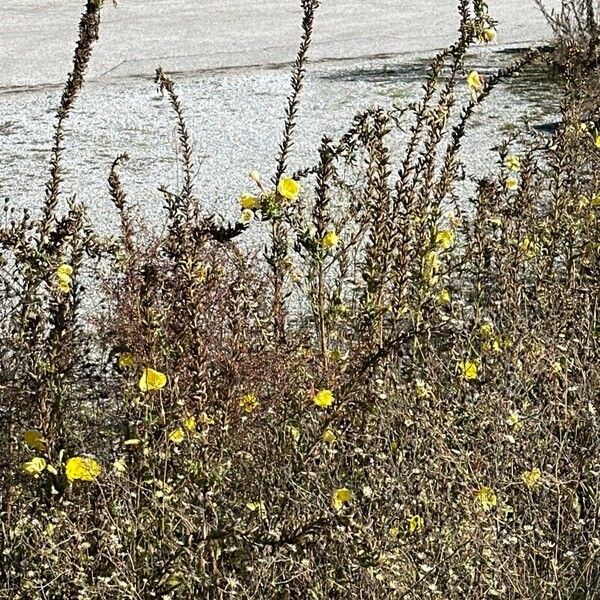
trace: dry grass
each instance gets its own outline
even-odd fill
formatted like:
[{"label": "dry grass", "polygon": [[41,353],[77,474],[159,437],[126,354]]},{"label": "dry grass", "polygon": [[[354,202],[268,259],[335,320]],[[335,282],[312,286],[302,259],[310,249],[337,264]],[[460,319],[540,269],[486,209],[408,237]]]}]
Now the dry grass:
[{"label": "dry grass", "polygon": [[[297,200],[286,172],[318,1],[304,0],[303,40],[293,71],[281,148],[271,182],[258,180],[251,221],[227,225],[202,212],[192,181],[193,157],[182,104],[173,81],[159,69],[156,81],[169,97],[177,121],[184,177],[180,190],[163,190],[167,215],[165,234],[153,237],[130,209],[119,175],[127,156],[117,157],[110,171],[109,190],[122,224],[112,240],[98,239],[75,198],[60,213],[63,125],[78,94],[99,25],[101,3],[89,0],[82,18],[78,48],[58,114],[47,194],[40,217],[9,215],[0,231],[0,440],[0,597],[9,599],[176,598],[435,598],[594,599],[600,596],[600,439],[599,426],[600,158],[597,36],[570,35],[579,17],[598,23],[588,1],[555,21],[557,42],[543,53],[528,51],[511,67],[476,84],[468,99],[463,60],[468,49],[495,27],[484,2],[461,0],[459,40],[433,59],[421,100],[400,110],[370,109],[357,116],[341,140],[322,139],[319,164],[292,175],[303,186]],[[550,138],[523,129],[500,145],[496,172],[473,178],[475,194],[464,193],[460,147],[472,115],[497,85],[534,60],[557,70],[562,94],[562,124]],[[248,256],[239,241],[249,227],[265,227],[270,241],[265,256]],[[84,481],[66,476],[68,459],[90,455],[103,470]],[[167,377],[161,389],[147,390],[139,381],[148,367]],[[36,455],[49,465],[34,477],[20,469]],[[81,303],[90,296],[100,301],[92,320],[82,317]],[[405,139],[400,155],[391,156],[389,137],[402,131]]]}]

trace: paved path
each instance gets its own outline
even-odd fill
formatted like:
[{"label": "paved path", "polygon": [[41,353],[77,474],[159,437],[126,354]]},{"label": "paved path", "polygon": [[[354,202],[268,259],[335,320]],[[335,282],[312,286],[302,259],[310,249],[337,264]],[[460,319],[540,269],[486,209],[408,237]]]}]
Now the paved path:
[{"label": "paved path", "polygon": [[[299,0],[123,0],[119,8],[108,5],[104,11],[101,40],[94,53],[89,74],[92,79],[106,76],[151,75],[159,63],[167,71],[188,72],[221,68],[277,64],[291,61],[295,55],[299,34]],[[426,51],[443,46],[454,39],[457,22],[455,0],[323,0],[317,16],[312,54],[313,59],[371,57],[376,55]],[[0,88],[61,83],[69,67],[77,31],[77,22],[85,0],[4,0],[0,5]],[[545,23],[533,0],[490,0],[492,14],[500,21],[499,42],[510,43],[538,40],[548,34]],[[548,6],[556,6],[560,0],[547,0]]]},{"label": "paved path", "polygon": [[[289,69],[243,68],[221,71],[217,69],[289,63],[294,58],[299,35],[299,10],[286,9],[300,0],[125,0],[117,10],[110,6],[104,11],[101,40],[93,55],[89,80],[66,126],[65,195],[74,194],[89,207],[91,217],[105,232],[114,232],[117,218],[108,198],[106,176],[114,156],[126,150],[132,158],[122,172],[129,197],[147,222],[159,226],[163,213],[157,186],[163,183],[174,189],[178,178],[173,114],[149,79],[159,63],[169,72],[179,72],[176,81],[194,143],[198,190],[206,211],[223,213],[228,220],[237,218],[239,192],[252,189],[246,174],[253,168],[270,177],[280,139],[285,97],[289,89]],[[354,113],[371,105],[405,104],[419,96],[432,51],[454,39],[457,22],[453,0],[323,0],[316,22],[313,59],[341,58],[352,59],[311,65],[302,99],[291,171],[315,163],[320,139],[324,133],[336,137],[345,131]],[[12,207],[37,209],[43,199],[55,112],[61,85],[70,66],[82,0],[4,0],[0,5],[0,197],[10,197]],[[518,79],[500,87],[478,111],[464,151],[470,173],[485,173],[497,157],[487,150],[499,141],[503,127],[513,124],[523,113],[541,121],[556,110],[533,97],[541,91]],[[499,45],[480,48],[469,56],[464,69],[476,68],[484,73],[507,64],[512,55],[501,51],[503,45],[539,40],[547,33],[532,0],[490,0],[499,21]],[[259,244],[262,235],[258,226],[252,233]]]}]

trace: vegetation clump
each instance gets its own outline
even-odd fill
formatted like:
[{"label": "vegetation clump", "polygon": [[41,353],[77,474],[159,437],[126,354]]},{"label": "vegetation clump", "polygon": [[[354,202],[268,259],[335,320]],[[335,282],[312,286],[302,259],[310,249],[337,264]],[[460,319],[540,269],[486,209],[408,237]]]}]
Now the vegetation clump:
[{"label": "vegetation clump", "polygon": [[[172,79],[159,69],[155,78],[174,110],[184,176],[178,190],[161,189],[166,211],[164,231],[150,234],[131,208],[119,174],[128,157],[120,154],[109,168],[108,189],[121,224],[113,238],[97,236],[82,203],[62,195],[64,125],[79,94],[100,23],[102,1],[87,0],[74,59],[57,114],[46,194],[39,216],[8,213],[0,232],[0,595],[9,599],[291,598],[437,598],[594,599],[600,596],[600,315],[600,132],[598,23],[592,0],[567,1],[560,15],[548,14],[557,34],[552,46],[525,52],[509,67],[485,76],[469,68],[467,52],[474,44],[494,42],[497,25],[483,0],[459,0],[459,39],[433,59],[419,100],[402,108],[365,108],[339,139],[322,136],[318,164],[291,174],[289,165],[318,0],[303,0],[303,34],[285,110],[282,140],[271,179],[250,173],[255,192],[240,194],[238,222],[225,224],[203,210],[194,176],[194,155],[183,107]],[[498,144],[495,170],[470,174],[461,160],[461,146],[472,116],[497,86],[535,61],[555,69],[560,86],[561,123],[546,137],[524,125]],[[249,228],[264,229],[265,254],[250,256],[242,243]],[[392,154],[390,138],[400,132],[405,138],[400,151]]]}]

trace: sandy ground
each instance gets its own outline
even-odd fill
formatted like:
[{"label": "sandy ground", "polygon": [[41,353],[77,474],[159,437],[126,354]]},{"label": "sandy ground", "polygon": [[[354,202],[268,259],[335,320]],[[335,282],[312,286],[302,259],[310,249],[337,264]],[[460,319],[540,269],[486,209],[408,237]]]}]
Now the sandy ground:
[{"label": "sandy ground", "polygon": [[[300,0],[123,0],[116,10],[108,2],[103,14],[102,37],[91,62],[90,77],[141,75],[152,73],[159,63],[168,71],[188,72],[216,68],[277,64],[291,61],[295,55],[300,27]],[[453,40],[457,24],[455,0],[322,0],[317,16],[312,54],[313,59],[370,57],[375,55],[425,51],[441,47]],[[62,82],[69,67],[77,30],[77,22],[85,0],[4,0],[0,5],[0,88]],[[491,14],[500,21],[499,43],[529,42],[540,39],[547,33],[544,21],[532,0],[491,0]],[[550,7],[558,5],[560,0],[545,0]]]}]

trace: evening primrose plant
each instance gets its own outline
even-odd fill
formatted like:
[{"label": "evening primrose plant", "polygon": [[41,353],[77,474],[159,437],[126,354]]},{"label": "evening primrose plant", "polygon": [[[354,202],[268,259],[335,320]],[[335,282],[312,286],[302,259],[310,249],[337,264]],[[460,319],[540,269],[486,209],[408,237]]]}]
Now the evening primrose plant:
[{"label": "evening primrose plant", "polygon": [[[559,38],[546,48],[522,52],[509,67],[481,75],[471,66],[470,49],[503,34],[483,0],[460,0],[458,40],[433,58],[419,100],[404,107],[364,107],[339,138],[321,137],[316,164],[292,171],[294,143],[318,1],[302,0],[301,42],[283,115],[283,131],[272,174],[253,171],[232,204],[239,211],[231,224],[206,212],[185,110],[174,80],[159,69],[154,77],[168,104],[176,128],[182,177],[176,186],[159,188],[165,207],[164,228],[148,227],[133,209],[121,179],[126,153],[106,165],[109,195],[120,222],[111,238],[97,236],[83,205],[62,195],[64,126],[80,90],[92,47],[98,37],[102,2],[87,1],[73,64],[59,105],[46,196],[38,216],[10,212],[0,227],[0,598],[34,598],[398,598],[596,599],[599,594],[600,437],[598,433],[600,260],[597,78],[592,29],[574,38],[580,22],[598,26],[585,1],[571,4],[554,24]],[[474,114],[486,110],[486,98],[533,62],[556,73],[562,122],[547,138],[523,124],[490,151],[497,167],[472,173],[462,161],[461,146]],[[264,249],[254,253],[245,240],[249,229],[263,233]]]}]

